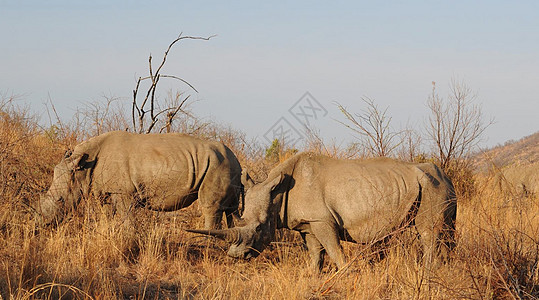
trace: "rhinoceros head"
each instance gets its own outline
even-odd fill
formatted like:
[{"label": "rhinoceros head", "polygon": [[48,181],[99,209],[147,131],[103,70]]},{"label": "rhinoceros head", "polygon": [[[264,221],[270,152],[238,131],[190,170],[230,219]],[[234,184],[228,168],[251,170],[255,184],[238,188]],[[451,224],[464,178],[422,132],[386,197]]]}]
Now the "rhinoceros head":
[{"label": "rhinoceros head", "polygon": [[282,176],[271,180],[267,180],[259,184],[254,185],[247,190],[245,198],[245,210],[243,216],[243,226],[229,229],[219,230],[186,230],[192,232],[215,236],[231,243],[228,253],[229,256],[237,258],[249,258],[258,256],[273,239],[275,231],[275,222],[276,206],[273,200],[273,194],[276,188],[282,180]]},{"label": "rhinoceros head", "polygon": [[54,174],[52,183],[47,193],[41,196],[37,205],[35,208],[37,225],[44,226],[60,222],[66,214],[68,210],[73,209],[78,203],[82,195],[83,186],[86,176],[88,163],[87,162],[88,154],[73,154],[70,152],[54,167]]}]

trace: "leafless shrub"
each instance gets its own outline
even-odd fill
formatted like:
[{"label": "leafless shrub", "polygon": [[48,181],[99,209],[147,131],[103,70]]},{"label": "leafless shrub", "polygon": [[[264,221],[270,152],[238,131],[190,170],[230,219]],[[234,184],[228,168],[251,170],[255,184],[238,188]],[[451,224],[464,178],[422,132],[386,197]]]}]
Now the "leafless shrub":
[{"label": "leafless shrub", "polygon": [[[165,120],[159,122],[159,132],[179,132],[191,135],[202,136],[206,130],[211,124],[212,122],[199,118],[193,114],[191,107],[196,102],[190,101],[190,96],[185,96],[184,92],[169,90],[166,97],[164,99],[164,105],[161,109],[167,111]],[[169,108],[176,108],[173,110],[167,108]]]},{"label": "leafless shrub", "polygon": [[402,131],[400,147],[398,149],[398,157],[402,160],[411,162],[416,160],[422,155],[422,151],[421,147],[422,143],[422,136],[415,130],[408,126],[407,129]]},{"label": "leafless shrub", "polygon": [[124,99],[112,96],[102,96],[104,101],[98,100],[84,103],[84,108],[79,109],[77,113],[81,115],[82,123],[84,124],[85,132],[92,136],[96,136],[106,132],[117,130],[126,130],[130,126],[128,117],[125,114],[126,104],[121,102]]},{"label": "leafless shrub", "polygon": [[388,108],[381,110],[378,105],[376,105],[372,99],[365,97],[361,99],[368,105],[360,114],[355,114],[355,116],[340,104],[337,104],[340,110],[344,115],[349,123],[349,124],[339,121],[339,122],[359,135],[360,144],[365,147],[371,156],[385,157],[390,156],[400,143],[398,140],[400,133],[392,130],[391,126],[391,118],[387,113]]},{"label": "leafless shrub", "polygon": [[90,137],[87,133],[88,128],[84,125],[84,121],[80,113],[76,113],[71,120],[66,122],[61,120],[58,114],[55,106],[50,96],[48,100],[45,104],[46,111],[48,116],[48,121],[49,125],[48,128],[43,128],[43,133],[52,143],[60,143],[62,149],[64,150],[71,149],[83,139]]},{"label": "leafless shrub", "polygon": [[[154,66],[152,62],[153,57],[150,55],[148,60],[149,68],[149,75],[144,77],[139,77],[133,91],[132,114],[132,130],[141,133],[148,133],[152,132],[159,121],[160,115],[167,116],[160,131],[170,128],[178,113],[182,111],[182,107],[188,100],[190,96],[186,96],[180,101],[176,101],[175,105],[167,107],[161,108],[158,100],[156,97],[156,91],[161,78],[166,78],[178,80],[186,85],[194,91],[197,92],[195,88],[185,80],[177,76],[164,74],[161,73],[162,69],[166,62],[169,53],[173,46],[182,40],[188,39],[195,40],[209,40],[214,36],[206,37],[184,36],[181,33],[175,40],[170,43],[164,54],[161,62],[154,71]],[[138,100],[142,81],[150,80],[150,85],[144,94],[142,100]]]},{"label": "leafless shrub", "polygon": [[347,159],[357,157],[357,149],[351,147],[344,149],[334,139],[328,143],[324,141],[320,134],[320,130],[313,127],[306,127],[304,132],[306,137],[305,144],[303,150],[331,157]]},{"label": "leafless shrub", "polygon": [[447,101],[439,97],[436,90],[435,82],[433,82],[432,93],[428,100],[427,104],[430,110],[430,114],[426,128],[427,133],[434,144],[435,154],[442,169],[447,171],[451,164],[467,163],[464,159],[471,153],[481,140],[481,137],[485,130],[494,121],[484,124],[482,111],[480,105],[474,103],[476,96],[471,89],[464,82],[453,79],[450,85],[450,93]]}]

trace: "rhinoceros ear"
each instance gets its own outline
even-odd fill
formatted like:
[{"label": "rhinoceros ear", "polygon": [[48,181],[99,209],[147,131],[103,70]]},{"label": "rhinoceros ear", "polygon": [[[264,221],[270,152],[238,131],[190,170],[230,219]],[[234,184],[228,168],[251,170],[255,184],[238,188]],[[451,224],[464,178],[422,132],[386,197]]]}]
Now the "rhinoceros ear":
[{"label": "rhinoceros ear", "polygon": [[79,154],[71,155],[71,156],[67,158],[67,163],[71,170],[80,170],[91,167],[92,166],[94,162],[88,162],[87,160],[89,156],[89,155],[85,153],[83,154]]},{"label": "rhinoceros ear", "polygon": [[241,182],[243,185],[245,190],[247,190],[251,188],[255,183],[252,179],[248,173],[248,171],[244,169],[245,170],[242,170],[241,178]]},{"label": "rhinoceros ear", "polygon": [[73,153],[73,151],[69,149],[64,153],[64,158],[66,158],[66,159],[70,157]]},{"label": "rhinoceros ear", "polygon": [[268,186],[269,186],[271,191],[272,191],[278,188],[279,184],[283,182],[285,178],[285,176],[282,172],[280,175],[281,176],[277,176],[269,182],[268,181]]}]

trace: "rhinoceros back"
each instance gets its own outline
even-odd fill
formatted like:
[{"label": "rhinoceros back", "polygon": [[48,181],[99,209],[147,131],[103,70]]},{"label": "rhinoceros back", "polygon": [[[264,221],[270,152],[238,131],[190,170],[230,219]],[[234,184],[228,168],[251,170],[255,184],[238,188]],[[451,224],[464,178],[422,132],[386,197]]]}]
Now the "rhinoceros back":
[{"label": "rhinoceros back", "polygon": [[124,132],[112,132],[93,138],[75,147],[75,152],[89,153],[89,158],[96,162],[91,174],[91,189],[94,194],[105,195],[137,195],[140,199],[144,199],[149,207],[162,210],[173,210],[190,205],[198,196],[198,189],[209,172],[216,170],[225,171],[225,177],[231,173],[230,169],[240,168],[235,156],[231,158],[226,147],[220,143],[207,141],[181,134],[151,134],[143,135]]}]

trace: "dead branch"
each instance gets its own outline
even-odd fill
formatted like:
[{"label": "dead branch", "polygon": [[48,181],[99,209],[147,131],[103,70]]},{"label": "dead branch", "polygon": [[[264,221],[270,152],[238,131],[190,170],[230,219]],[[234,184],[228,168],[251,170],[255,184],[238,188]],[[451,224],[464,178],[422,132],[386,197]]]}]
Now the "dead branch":
[{"label": "dead branch", "polygon": [[387,108],[382,112],[372,99],[365,97],[361,99],[367,104],[367,108],[360,114],[353,115],[345,108],[341,105],[337,103],[338,107],[350,124],[349,124],[336,120],[340,123],[360,135],[358,138],[361,142],[363,146],[367,148],[371,155],[382,157],[388,156],[401,144],[395,140],[402,133],[398,132],[394,132],[390,127],[391,119],[387,114]]},{"label": "dead branch", "polygon": [[[156,92],[158,84],[161,78],[168,78],[177,80],[185,84],[194,91],[198,93],[197,89],[183,78],[173,75],[161,74],[162,69],[166,63],[170,51],[175,44],[184,39],[203,40],[209,40],[216,35],[213,35],[208,37],[188,36],[183,36],[182,33],[173,41],[169,45],[163,55],[163,57],[160,63],[154,71],[153,58],[150,54],[148,61],[149,75],[144,77],[139,77],[136,83],[135,89],[133,90],[132,115],[132,120],[133,130],[134,130],[140,133],[150,133],[158,122],[159,120],[159,116],[166,112],[167,112],[167,119],[166,124],[171,125],[172,119],[176,117],[178,112],[182,111],[181,107],[189,97],[188,97],[177,107],[168,107],[157,112],[159,106],[156,97]],[[144,95],[144,98],[139,105],[137,101],[141,82],[149,79],[151,83]],[[145,122],[149,112],[150,123],[145,130]]]},{"label": "dead branch", "polygon": [[449,167],[450,163],[460,161],[468,155],[479,143],[482,135],[488,126],[492,124],[493,120],[484,125],[483,120],[483,114],[480,106],[474,103],[476,96],[466,84],[453,79],[450,85],[450,94],[447,101],[445,101],[437,95],[435,81],[433,83],[432,93],[428,100],[427,104],[432,114],[428,117],[427,131],[434,144],[441,167],[445,170]]},{"label": "dead branch", "polygon": [[175,117],[179,111],[183,111],[182,108],[182,107],[187,101],[190,97],[190,95],[185,98],[182,101],[176,108],[174,111],[170,111],[170,109],[162,111],[158,114],[165,112],[166,111],[168,111],[167,116],[167,120],[165,125],[161,128],[159,132],[161,133],[164,129],[167,129],[167,133],[171,132],[171,129],[172,123]]}]

